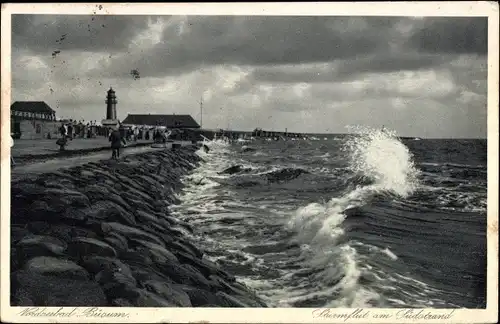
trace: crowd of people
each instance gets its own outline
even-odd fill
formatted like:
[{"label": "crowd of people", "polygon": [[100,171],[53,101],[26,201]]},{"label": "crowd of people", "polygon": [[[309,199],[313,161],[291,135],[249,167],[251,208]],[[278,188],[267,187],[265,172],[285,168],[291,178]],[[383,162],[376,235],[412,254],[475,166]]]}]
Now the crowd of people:
[{"label": "crowd of people", "polygon": [[98,136],[108,136],[108,132],[106,127],[101,125],[97,125],[95,121],[87,122],[85,125],[84,121],[74,121],[70,120],[69,122],[62,122],[59,128],[59,133],[62,137],[66,137],[67,139],[71,140],[75,138],[95,138]]},{"label": "crowd of people", "polygon": [[95,138],[98,136],[103,136],[108,138],[111,143],[112,152],[112,158],[117,159],[120,155],[120,148],[127,145],[127,142],[140,140],[153,141],[156,143],[166,143],[172,133],[178,134],[176,132],[168,131],[164,128],[158,128],[134,126],[126,126],[120,123],[115,127],[96,125],[91,123],[87,125],[68,123],[63,122],[59,128],[60,137],[57,141],[56,144],[60,146],[60,150],[63,151],[68,143],[75,138]]},{"label": "crowd of people", "polygon": [[[111,147],[113,151],[112,158],[118,159],[120,155],[120,148],[126,146],[127,142],[141,140],[147,141],[151,140],[155,143],[165,143],[170,140],[189,140],[196,141],[196,134],[188,131],[172,129],[168,130],[164,127],[130,126],[126,126],[120,123],[115,127],[111,127],[103,125],[97,125],[95,121],[91,122],[77,121],[70,120],[68,121],[62,121],[58,129],[59,137],[55,143],[60,146],[60,150],[64,151],[69,141],[79,138],[96,138],[101,136],[107,138],[111,143]],[[11,147],[15,144],[11,133]],[[16,165],[11,155],[11,166]],[[50,132],[47,137],[50,139]]]},{"label": "crowd of people", "polygon": [[[112,131],[108,126],[97,125],[92,122],[85,124],[81,122],[62,122],[59,128],[59,134],[63,137],[69,140],[76,138],[97,138],[98,136],[109,137]],[[123,138],[124,138],[128,141],[147,140],[152,140],[156,141],[161,140],[166,132],[166,130],[158,128],[150,127],[132,126],[126,127],[122,124],[120,124],[118,130]]]}]

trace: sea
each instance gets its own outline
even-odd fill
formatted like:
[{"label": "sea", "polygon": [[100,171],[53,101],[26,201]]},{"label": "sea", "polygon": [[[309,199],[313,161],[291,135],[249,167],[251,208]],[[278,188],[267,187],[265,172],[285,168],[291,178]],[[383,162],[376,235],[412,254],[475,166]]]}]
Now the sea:
[{"label": "sea", "polygon": [[[444,308],[486,308],[487,141],[478,139],[402,139],[389,130],[360,128],[348,135],[320,135],[307,139],[276,141],[260,140],[248,143],[228,143],[218,140],[204,143],[211,149],[197,152],[204,160],[199,167],[183,179],[185,186],[179,196],[181,203],[172,207],[171,213],[193,225],[195,232],[193,239],[204,249],[206,256],[253,289],[271,307],[315,307]],[[239,169],[231,174],[222,171],[237,165]]]}]

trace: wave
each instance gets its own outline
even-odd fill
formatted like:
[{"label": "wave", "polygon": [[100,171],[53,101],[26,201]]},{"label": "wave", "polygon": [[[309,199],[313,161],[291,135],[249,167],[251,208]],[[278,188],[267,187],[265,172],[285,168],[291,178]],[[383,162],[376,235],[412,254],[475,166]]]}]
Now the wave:
[{"label": "wave", "polygon": [[[335,304],[348,307],[367,306],[378,294],[359,284],[361,273],[357,251],[351,242],[342,242],[344,231],[342,225],[347,216],[346,210],[362,206],[375,196],[380,194],[387,193],[403,198],[408,197],[419,185],[418,179],[419,173],[415,166],[408,148],[392,133],[367,128],[348,138],[343,147],[343,151],[348,153],[349,159],[349,170],[353,173],[349,179],[352,189],[338,197],[332,197],[327,203],[312,203],[306,206],[299,208],[287,224],[287,229],[296,233],[294,240],[303,246],[305,250],[313,254],[311,258],[314,262],[313,267],[320,267],[322,276],[332,276],[332,280],[337,281],[333,287],[327,290]],[[386,255],[393,261],[397,261],[398,257],[387,247],[373,247]],[[338,270],[339,259],[342,260],[342,269]],[[314,294],[306,298],[316,298],[318,294]],[[336,270],[331,272],[332,267]]]},{"label": "wave", "polygon": [[239,165],[233,165],[219,172],[217,177],[213,175],[210,179],[219,183],[228,185],[247,186],[252,186],[262,184],[284,183],[295,179],[304,174],[309,174],[310,172],[302,168],[295,168],[291,167],[285,168],[274,167],[270,170],[266,170],[262,171],[261,168],[253,168],[250,166],[237,164]]},{"label": "wave", "polygon": [[[449,272],[443,271],[442,276],[431,273],[442,263],[414,251],[422,247],[431,251],[438,242],[452,242],[453,230],[440,235],[440,228],[448,228],[452,216],[447,212],[447,208],[467,209],[469,205],[486,206],[476,200],[485,197],[484,191],[476,192],[475,183],[461,181],[465,175],[458,172],[455,179],[444,175],[443,169],[458,169],[457,165],[422,163],[416,164],[410,151],[393,132],[358,128],[352,134],[327,144],[316,145],[306,142],[265,143],[256,147],[256,152],[241,155],[241,147],[224,143],[211,143],[209,153],[202,152],[204,163],[191,175],[186,177],[182,203],[174,212],[187,219],[200,229],[199,240],[205,243],[207,255],[234,272],[242,281],[256,289],[271,306],[283,307],[449,307],[454,297],[434,287],[444,287],[431,278],[446,278]],[[464,213],[464,220],[458,223],[464,236],[474,234],[470,250],[482,250],[473,240],[480,241],[477,220]],[[410,237],[417,243],[409,247],[405,245]],[[481,169],[476,169],[475,174],[482,175]],[[456,201],[468,202],[466,207]],[[458,192],[471,193],[468,197]],[[456,287],[454,282],[445,287]]]}]

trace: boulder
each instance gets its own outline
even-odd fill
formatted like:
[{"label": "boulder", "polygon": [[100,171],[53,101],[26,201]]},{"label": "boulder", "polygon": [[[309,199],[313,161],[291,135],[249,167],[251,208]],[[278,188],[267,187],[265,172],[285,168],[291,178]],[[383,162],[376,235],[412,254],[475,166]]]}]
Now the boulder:
[{"label": "boulder", "polygon": [[80,257],[88,255],[106,256],[113,257],[117,255],[115,249],[108,244],[102,241],[93,238],[81,237],[77,237],[68,244],[68,253],[74,256]]},{"label": "boulder", "polygon": [[89,229],[81,227],[77,227],[73,226],[71,227],[72,231],[71,230],[72,237],[84,237],[97,239],[99,238],[97,234],[93,231]]},{"label": "boulder", "polygon": [[114,248],[117,252],[118,253],[120,253],[128,250],[128,243],[126,238],[119,234],[115,233],[109,233],[107,237],[104,238],[104,241]]},{"label": "boulder", "polygon": [[246,295],[250,293],[246,290],[247,289],[243,290],[235,287],[219,276],[217,275],[210,275],[208,278],[219,286],[221,290],[231,295]]},{"label": "boulder", "polygon": [[191,285],[205,289],[209,290],[213,285],[210,281],[205,278],[198,270],[188,265],[182,265],[171,263],[173,264],[162,264],[156,265],[162,273],[166,275],[175,282],[180,284]]},{"label": "boulder", "polygon": [[136,287],[137,283],[135,279],[130,272],[120,270],[121,268],[117,269],[109,268],[105,268],[95,275],[95,280],[99,283],[104,287],[108,287],[122,285],[130,287]]},{"label": "boulder", "polygon": [[203,257],[200,261],[206,266],[210,268],[211,269],[215,269],[217,275],[227,281],[232,283],[236,281],[236,278],[232,275],[221,269],[221,267],[217,264],[209,260],[205,257]]},{"label": "boulder", "polygon": [[192,225],[188,223],[183,221],[179,221],[178,225],[182,228],[186,230],[188,233],[193,234],[194,232],[193,226]]},{"label": "boulder", "polygon": [[81,224],[87,220],[87,216],[85,212],[84,211],[85,209],[71,207],[67,207],[61,214],[62,214],[62,221],[66,222],[69,224]]},{"label": "boulder", "polygon": [[42,233],[46,233],[51,227],[51,225],[49,223],[41,221],[33,221],[27,224],[27,226],[28,230],[35,234]]},{"label": "boulder", "polygon": [[109,266],[109,264],[95,275],[95,279],[101,286],[109,300],[120,298],[124,298],[128,300],[133,300],[138,297],[137,288],[137,282],[133,276],[129,268],[124,266],[120,267]]},{"label": "boulder", "polygon": [[125,209],[128,210],[130,209],[130,205],[121,197],[117,193],[119,192],[112,187],[107,185],[101,184],[103,185],[90,185],[84,188],[83,191],[89,198],[92,203],[102,200],[106,200],[111,201],[116,204]]},{"label": "boulder", "polygon": [[86,207],[90,205],[90,202],[87,196],[82,193],[75,190],[63,189],[47,188],[43,196],[38,198],[46,202],[53,200],[56,196],[63,204],[77,207]]},{"label": "boulder", "polygon": [[154,223],[158,222],[158,218],[155,216],[145,211],[140,210],[136,210],[135,213],[136,219],[140,222],[148,224],[149,223]]},{"label": "boulder", "polygon": [[31,273],[34,273],[42,275],[51,275],[56,276],[60,278],[79,279],[88,279],[89,275],[87,271],[82,267],[75,263],[71,261],[57,258],[53,257],[40,256],[29,260],[25,265],[23,269]]},{"label": "boulder", "polygon": [[151,280],[159,281],[160,282],[173,283],[173,280],[172,280],[168,277],[164,275],[152,267],[146,266],[131,265],[132,274],[137,281],[139,285],[143,285],[144,282]]},{"label": "boulder", "polygon": [[33,234],[25,227],[27,226],[18,226],[13,224],[12,226],[11,224],[11,242],[14,244],[23,238]]},{"label": "boulder", "polygon": [[97,220],[101,220],[111,222],[120,222],[131,225],[136,225],[135,217],[119,205],[111,201],[105,200],[95,201],[89,208],[83,210],[87,217]]},{"label": "boulder", "polygon": [[37,273],[25,271],[19,271],[12,275],[12,306],[60,306],[87,307],[94,306],[99,307],[108,306],[105,295],[99,285],[94,281],[63,278],[56,276],[44,275]]},{"label": "boulder", "polygon": [[127,238],[133,238],[142,240],[147,241],[153,241],[158,244],[163,246],[164,244],[162,240],[156,236],[150,233],[144,231],[140,229],[114,222],[105,222],[101,224],[102,231],[105,233],[117,233]]},{"label": "boulder", "polygon": [[129,250],[124,252],[120,253],[120,259],[131,266],[136,265],[142,267],[148,266],[152,266],[153,262],[149,256],[141,252],[143,251]]},{"label": "boulder", "polygon": [[47,200],[39,200],[33,201],[26,212],[25,217],[29,219],[29,221],[42,221],[46,223],[58,223],[62,222],[74,224],[80,224],[86,221],[85,215],[78,213],[67,212],[68,208],[72,211],[74,210],[62,197],[52,196],[39,197]]},{"label": "boulder", "polygon": [[172,302],[168,301],[153,293],[143,289],[137,289],[136,291],[139,295],[135,301],[133,306],[140,307],[176,307],[179,306]]},{"label": "boulder", "polygon": [[133,210],[142,210],[150,212],[151,212],[155,211],[152,205],[142,200],[136,199],[138,198],[129,193],[125,192],[122,195],[127,201]]},{"label": "boulder", "polygon": [[113,277],[112,281],[102,283],[101,287],[108,299],[110,301],[114,299],[121,298],[131,301],[131,302],[138,298],[139,296],[138,288],[130,283],[128,283],[123,276],[118,275]]},{"label": "boulder", "polygon": [[193,307],[206,307],[209,305],[219,307],[227,307],[231,306],[227,301],[221,298],[215,294],[209,291],[202,289],[185,285],[178,286],[189,296],[192,306]]},{"label": "boulder", "polygon": [[58,239],[62,241],[67,242],[71,240],[73,236],[75,226],[72,226],[64,224],[51,224],[50,226],[44,227],[43,226],[38,228],[34,230],[34,233],[38,235],[50,236]]},{"label": "boulder", "polygon": [[163,226],[158,223],[154,222],[151,222],[146,224],[143,223],[142,229],[149,232],[153,233],[162,239],[165,243],[169,243],[174,240],[170,237],[171,232],[168,230]]},{"label": "boulder", "polygon": [[179,251],[175,253],[175,254],[179,260],[180,261],[184,264],[188,264],[192,266],[202,273],[207,279],[210,275],[214,275],[218,273],[217,268],[211,267],[210,265],[206,264],[201,260],[189,254]]},{"label": "boulder", "polygon": [[190,254],[197,258],[201,258],[203,257],[203,253],[195,246],[190,242],[186,240],[181,237],[177,237],[175,241],[171,243],[170,244],[170,248],[171,247],[177,251],[183,252],[189,254]]},{"label": "boulder", "polygon": [[179,220],[177,220],[177,219],[173,217],[168,215],[164,215],[162,218],[166,220],[170,225],[171,223],[171,226],[177,225],[179,224]]},{"label": "boulder", "polygon": [[[19,288],[11,291],[11,306],[35,306],[35,301],[33,301],[34,297],[30,291],[24,288]],[[44,303],[44,300],[40,302]]]},{"label": "boulder", "polygon": [[82,191],[89,199],[92,203],[93,202],[97,200],[101,200],[102,197],[106,197],[106,196],[109,192],[104,188],[102,186],[94,184],[92,184],[83,188]]},{"label": "boulder", "polygon": [[89,178],[91,179],[95,178],[95,174],[92,171],[88,170],[81,170],[80,174],[80,178],[81,177],[85,179],[89,179]]},{"label": "boulder", "polygon": [[174,263],[178,264],[180,262],[175,255],[163,246],[147,241],[142,240],[138,239],[133,240],[140,245],[146,248],[146,250],[150,252],[150,257],[151,255],[152,260],[161,263]]},{"label": "boulder", "polygon": [[226,304],[230,305],[230,307],[234,307],[245,308],[250,306],[237,299],[237,298],[227,294],[225,292],[219,291],[216,294],[216,296],[225,301]]},{"label": "boulder", "polygon": [[59,256],[63,255],[66,248],[66,243],[56,238],[49,236],[34,235],[26,237],[19,241],[16,245],[17,252],[16,255],[17,255],[19,264],[24,264],[24,261],[29,258],[44,256]]},{"label": "boulder", "polygon": [[137,181],[145,183],[149,186],[152,187],[157,188],[161,190],[161,188],[162,184],[158,181],[146,174],[142,174],[144,175],[136,175],[135,178]]},{"label": "boulder", "polygon": [[115,307],[132,307],[134,306],[129,300],[122,298],[112,299],[111,305]]},{"label": "boulder", "polygon": [[118,196],[119,196],[124,192],[123,188],[122,190],[118,190],[120,187],[116,184],[118,183],[111,183],[108,181],[104,181],[106,182],[99,183],[99,187],[100,186],[105,190],[107,191],[109,195]]},{"label": "boulder", "polygon": [[[129,211],[131,211],[132,208],[130,204],[121,197],[121,195],[111,192],[107,194],[106,199],[115,203]],[[117,190],[116,190],[116,191],[120,192]],[[113,187],[108,187],[111,188]]]},{"label": "boulder", "polygon": [[110,180],[117,183],[118,179],[108,171],[104,170],[103,165],[100,165],[98,169],[97,167],[94,171],[95,174],[102,177]]},{"label": "boulder", "polygon": [[30,183],[23,182],[19,182],[12,185],[11,188],[11,198],[14,200],[19,200],[23,199],[32,201],[45,193],[45,187],[42,185]]},{"label": "boulder", "polygon": [[117,259],[109,257],[97,256],[86,256],[81,259],[81,264],[87,271],[93,275],[95,275],[101,271],[106,270],[113,272],[119,272],[125,274],[126,276],[133,277],[132,271],[128,265]]},{"label": "boulder", "polygon": [[192,305],[188,295],[182,290],[168,283],[153,280],[149,280],[144,282],[143,284],[146,289],[157,294],[166,300],[173,303],[178,306],[183,307],[191,307]]}]

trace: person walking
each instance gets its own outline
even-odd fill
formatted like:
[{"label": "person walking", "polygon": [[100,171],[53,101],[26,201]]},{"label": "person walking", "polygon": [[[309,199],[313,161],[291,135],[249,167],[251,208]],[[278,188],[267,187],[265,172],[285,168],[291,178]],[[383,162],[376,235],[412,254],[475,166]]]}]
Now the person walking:
[{"label": "person walking", "polygon": [[114,129],[111,133],[109,139],[111,143],[112,153],[112,157],[110,158],[117,160],[120,156],[120,149],[123,143],[124,147],[126,145],[126,141],[125,140],[122,136],[119,130],[120,129]]},{"label": "person walking", "polygon": [[10,140],[10,144],[11,150],[10,154],[11,168],[15,167],[15,163],[12,153],[13,155],[12,151],[12,147],[13,149],[14,143],[13,134],[11,134]]},{"label": "person walking", "polygon": [[61,137],[65,137],[67,133],[66,125],[64,123],[60,126],[59,130]]},{"label": "person walking", "polygon": [[134,141],[136,142],[138,139],[139,134],[139,130],[138,127],[134,127],[133,134],[134,132]]},{"label": "person walking", "polygon": [[67,128],[67,134],[70,140],[74,139],[73,138],[73,125],[71,124],[69,124]]}]

